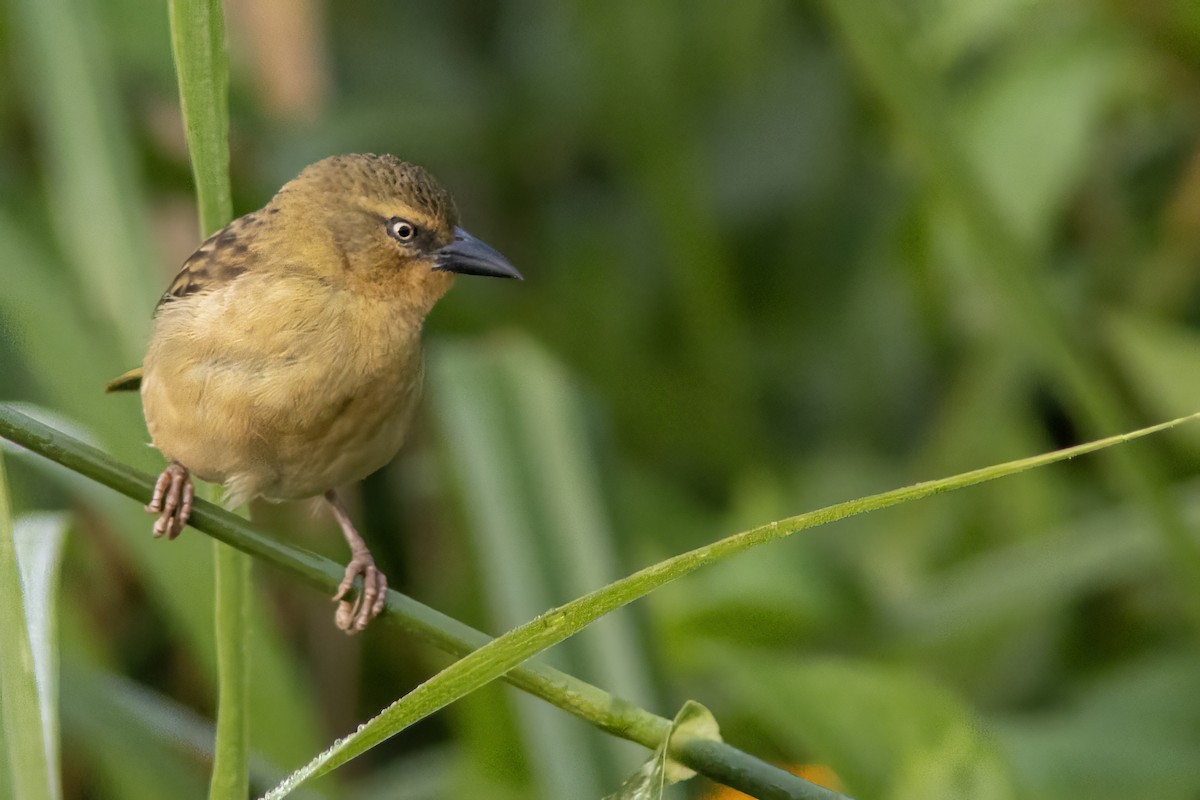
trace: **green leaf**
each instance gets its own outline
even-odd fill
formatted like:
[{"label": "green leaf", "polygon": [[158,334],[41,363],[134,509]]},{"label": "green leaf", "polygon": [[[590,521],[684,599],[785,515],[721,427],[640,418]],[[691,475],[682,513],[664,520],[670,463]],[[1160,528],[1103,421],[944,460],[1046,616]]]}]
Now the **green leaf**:
[{"label": "green leaf", "polygon": [[0,721],[13,797],[23,800],[50,800],[61,796],[58,757],[57,684],[54,601],[65,528],[64,518],[47,515],[23,518],[14,527],[2,457],[0,457]]},{"label": "green leaf", "polygon": [[37,686],[40,712],[43,728],[43,743],[52,784],[57,784],[60,771],[59,746],[58,632],[56,608],[59,576],[68,523],[67,515],[55,513],[29,513],[16,518],[14,526],[14,541],[24,594],[24,609]]},{"label": "green leaf", "polygon": [[80,665],[75,654],[67,652],[63,661],[63,725],[65,735],[79,761],[89,769],[94,796],[127,800],[160,800],[164,798],[202,798],[208,782],[205,764],[211,757],[212,729],[211,723],[199,723],[207,728],[207,741],[202,748],[187,746],[185,730],[193,724],[195,714],[186,709],[173,709],[155,716],[145,715],[146,698],[137,696],[126,682],[105,679],[98,670]]},{"label": "green leaf", "polygon": [[662,800],[665,787],[670,784],[689,779],[697,773],[672,760],[667,754],[671,749],[686,740],[699,738],[711,741],[721,741],[718,723],[706,707],[689,699],[676,716],[669,731],[650,759],[646,762],[614,793],[606,797],[605,800]]},{"label": "green leaf", "polygon": [[461,776],[452,787],[451,777],[463,775],[460,750],[456,742],[424,747],[409,754],[391,759],[378,769],[355,782],[350,800],[442,800],[448,797],[488,797],[500,800],[494,781],[479,787],[477,791],[465,792],[458,790]]},{"label": "green leaf", "polygon": [[[431,389],[437,414],[478,562],[490,621],[499,629],[509,629],[563,600],[607,583],[620,575],[613,547],[614,535],[604,517],[599,483],[587,449],[578,397],[564,370],[530,340],[507,336],[490,347],[441,346],[431,355]],[[537,792],[546,797],[598,795],[643,756],[624,742],[581,727],[542,704],[517,697],[513,708]],[[551,662],[641,705],[651,704],[649,668],[643,661],[631,618],[614,615],[601,621],[585,636],[572,640],[554,652]]]},{"label": "green leaf", "polygon": [[1194,649],[1132,658],[1083,684],[1054,704],[1001,719],[994,725],[999,743],[1018,772],[1030,800],[1053,800],[1069,797],[1085,797],[1089,800],[1121,800],[1140,796],[1160,800],[1187,800],[1200,794],[1200,700],[1200,659]]},{"label": "green leaf", "polygon": [[1015,49],[1008,61],[998,64],[970,96],[972,101],[961,108],[964,147],[996,205],[1013,229],[1027,240],[1042,243],[1058,221],[1063,206],[1075,190],[1091,155],[1089,148],[1118,79],[1128,72],[1129,64],[1122,64],[1109,46],[1076,37],[1068,41],[1053,35]]},{"label": "green leaf", "polygon": [[808,753],[833,770],[852,792],[864,797],[922,800],[1012,800],[1016,795],[1009,768],[981,720],[957,697],[914,674],[898,669],[845,659],[784,657],[750,652],[734,655],[722,654],[713,659],[741,709],[763,721],[789,752]]},{"label": "green leaf", "polygon": [[[106,670],[81,651],[64,655],[64,723],[81,748],[90,753],[108,784],[108,796],[127,798],[200,797],[205,790],[200,765],[211,764],[214,758],[215,729],[212,722],[172,699]],[[286,776],[279,768],[252,754],[249,769],[254,786],[267,788]],[[308,792],[307,798],[320,798],[317,792]]]},{"label": "green leaf", "polygon": [[[536,514],[522,489],[522,470],[526,468],[519,442],[515,442],[503,391],[493,360],[465,348],[441,348],[434,363],[433,382],[441,402],[435,403],[459,486],[477,560],[487,566],[479,571],[487,602],[485,613],[493,625],[506,630],[553,604],[558,596],[548,577],[558,566],[537,534]],[[599,795],[601,764],[585,730],[548,707],[525,698],[516,698],[511,706],[517,735],[530,769],[529,790],[534,796],[557,797],[576,791],[582,796]],[[494,723],[484,726],[502,737],[510,733]],[[563,658],[550,661],[564,668]],[[476,736],[469,741],[481,744]]]},{"label": "green leaf", "polygon": [[794,533],[854,516],[1033,469],[1144,436],[1199,418],[1200,413],[1162,424],[1043,455],[1017,460],[850,501],[754,528],[666,560],[552,610],[495,639],[466,656],[421,685],[324,751],[269,793],[268,798],[281,798],[306,781],[327,773],[411,725],[500,676],[532,656],[573,635],[594,620],[694,570]]},{"label": "green leaf", "polygon": [[952,66],[960,59],[970,56],[996,39],[1009,33],[1020,21],[1023,13],[1027,16],[1031,5],[1023,0],[962,0],[952,3],[935,2],[926,5],[921,23],[915,32],[921,37],[919,47],[922,53],[931,53],[940,65]]},{"label": "green leaf", "polygon": [[[944,571],[923,592],[893,609],[897,625],[913,642],[927,644],[957,637],[987,636],[999,626],[1022,620],[1043,619],[1091,593],[1126,585],[1165,566],[1166,556],[1156,544],[1145,518],[1128,505],[1103,508],[1037,538],[995,548]],[[1200,496],[1194,483],[1178,494],[1180,506],[1192,520],[1200,509]]]}]

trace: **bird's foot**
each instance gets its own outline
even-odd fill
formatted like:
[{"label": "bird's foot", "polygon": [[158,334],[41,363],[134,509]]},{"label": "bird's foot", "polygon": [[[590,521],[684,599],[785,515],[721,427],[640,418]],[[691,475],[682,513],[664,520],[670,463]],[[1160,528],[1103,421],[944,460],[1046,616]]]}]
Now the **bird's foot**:
[{"label": "bird's foot", "polygon": [[[340,604],[334,616],[337,626],[349,635],[362,631],[384,608],[387,595],[387,580],[385,575],[378,570],[370,553],[365,549],[355,551],[345,570],[344,577],[332,599]],[[344,598],[351,591],[355,577],[359,575],[363,576],[363,590],[357,593],[353,602]]]},{"label": "bird's foot", "polygon": [[191,513],[194,499],[194,488],[190,480],[188,470],[176,462],[172,462],[161,474],[156,482],[151,501],[146,507],[146,511],[159,514],[159,518],[154,522],[153,535],[157,538],[165,536],[170,540],[177,538],[187,523]]},{"label": "bird's foot", "polygon": [[[340,604],[334,616],[337,626],[350,635],[364,630],[372,619],[382,612],[386,604],[387,594],[387,579],[377,568],[368,548],[354,526],[345,507],[334,489],[330,489],[324,494],[350,547],[352,556],[333,600]],[[352,588],[354,580],[357,575],[363,576],[363,590],[357,593],[353,602],[344,598]]]}]

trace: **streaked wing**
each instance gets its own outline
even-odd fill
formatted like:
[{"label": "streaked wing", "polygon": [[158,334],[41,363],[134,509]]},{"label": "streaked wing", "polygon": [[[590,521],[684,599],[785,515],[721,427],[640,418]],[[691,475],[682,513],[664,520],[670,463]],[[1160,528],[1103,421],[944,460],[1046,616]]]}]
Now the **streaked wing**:
[{"label": "streaked wing", "polygon": [[250,268],[253,254],[250,245],[253,230],[259,223],[258,212],[253,212],[237,219],[207,239],[185,262],[155,307],[155,313],[165,304],[193,295],[203,293],[235,279]]}]

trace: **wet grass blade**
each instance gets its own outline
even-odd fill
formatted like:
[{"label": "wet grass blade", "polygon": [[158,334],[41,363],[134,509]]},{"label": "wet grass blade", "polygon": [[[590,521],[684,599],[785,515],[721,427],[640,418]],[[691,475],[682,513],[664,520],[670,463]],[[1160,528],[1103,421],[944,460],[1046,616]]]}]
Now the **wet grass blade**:
[{"label": "wet grass blade", "polygon": [[413,724],[498,677],[529,658],[571,636],[600,617],[692,571],[795,533],[851,517],[1024,472],[1165,430],[1200,417],[1200,413],[1066,449],[988,467],[853,500],[762,525],[661,562],[550,611],[484,645],[424,683],[321,754],[266,796],[268,800],[284,797],[306,781],[327,773]]}]

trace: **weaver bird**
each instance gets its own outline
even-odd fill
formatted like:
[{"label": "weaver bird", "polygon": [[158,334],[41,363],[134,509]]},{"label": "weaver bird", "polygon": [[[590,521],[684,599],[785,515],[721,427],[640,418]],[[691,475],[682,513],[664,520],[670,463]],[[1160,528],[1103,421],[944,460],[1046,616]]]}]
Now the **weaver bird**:
[{"label": "weaver bird", "polygon": [[[436,301],[451,287],[456,273],[521,279],[519,272],[498,252],[459,227],[453,199],[427,171],[387,155],[345,155],[316,162],[283,187],[264,208],[241,217],[207,239],[185,263],[156,306],[152,335],[142,366],[109,384],[109,391],[139,387],[151,441],[169,462],[157,481],[148,510],[158,515],[153,535],[175,539],[187,523],[194,496],[190,475],[225,486],[225,501],[231,508],[256,497],[277,501],[325,496],[352,553],[334,600],[339,603],[335,621],[347,633],[361,631],[385,606],[387,583],[337,495],[337,487],[362,479],[391,460],[401,445],[419,397],[423,372],[420,339],[422,323]],[[352,604],[346,597],[359,574],[365,584]]]}]

